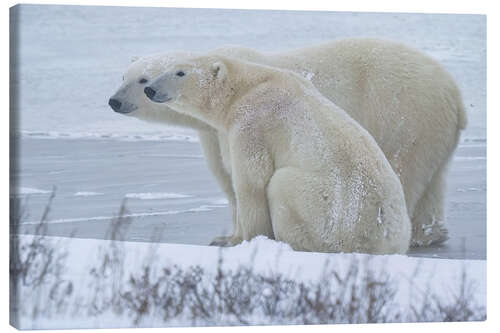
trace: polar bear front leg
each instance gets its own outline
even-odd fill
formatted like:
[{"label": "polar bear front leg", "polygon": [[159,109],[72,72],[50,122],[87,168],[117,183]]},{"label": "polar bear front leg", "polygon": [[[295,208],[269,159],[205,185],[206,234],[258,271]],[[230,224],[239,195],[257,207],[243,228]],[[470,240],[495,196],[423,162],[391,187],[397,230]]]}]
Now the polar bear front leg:
[{"label": "polar bear front leg", "polygon": [[237,221],[242,240],[250,240],[259,235],[264,235],[271,239],[274,239],[274,235],[272,227],[268,204],[266,192],[264,188],[259,188],[248,186],[243,186],[237,189]]},{"label": "polar bear front leg", "polygon": [[[237,217],[236,210],[236,199],[232,183],[231,174],[224,168],[218,134],[215,129],[206,130],[200,131],[199,132],[200,143],[208,166],[210,170],[215,177],[220,187],[227,197],[232,216],[232,221],[233,229],[232,234],[235,234],[236,230],[236,221]],[[209,245],[222,246],[230,245],[232,236],[218,236]]]},{"label": "polar bear front leg", "polygon": [[242,240],[249,240],[259,235],[264,235],[274,240],[274,236],[269,209],[266,187],[273,173],[273,163],[269,153],[266,150],[264,145],[260,142],[254,142],[253,138],[244,138],[240,137],[230,139],[230,153],[233,176],[233,182],[236,196],[237,208],[237,232],[236,237],[241,237]]}]

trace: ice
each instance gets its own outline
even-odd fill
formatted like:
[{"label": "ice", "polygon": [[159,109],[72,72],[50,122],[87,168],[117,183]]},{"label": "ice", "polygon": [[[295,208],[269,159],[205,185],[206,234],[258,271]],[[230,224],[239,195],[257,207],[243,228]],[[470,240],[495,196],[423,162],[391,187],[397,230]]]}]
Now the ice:
[{"label": "ice", "polygon": [[103,195],[103,193],[88,191],[79,191],[81,192],[77,192],[73,195],[76,196],[90,196]]},{"label": "ice", "polygon": [[30,195],[35,194],[46,194],[51,193],[51,191],[43,190],[35,188],[25,187],[18,187],[20,188],[15,188],[12,192],[13,195],[22,196]]},{"label": "ice", "polygon": [[190,195],[174,193],[129,193],[124,196],[127,198],[146,200],[152,200],[169,199],[173,199],[188,198],[193,197]]},{"label": "ice", "polygon": [[175,129],[172,133],[166,132],[154,133],[156,132],[130,134],[131,130],[124,133],[116,132],[115,133],[109,132],[99,133],[101,132],[79,132],[71,133],[50,131],[46,132],[36,131],[22,131],[19,133],[21,136],[39,139],[72,139],[79,140],[83,139],[88,140],[108,140],[131,141],[176,141],[195,142],[199,142],[199,139],[197,135],[191,131],[182,129]]},{"label": "ice", "polygon": [[[110,138],[137,135],[144,138],[162,133],[174,139],[197,136],[193,131],[141,122],[135,119],[116,114],[107,106],[107,101],[121,83],[122,76],[132,56],[143,56],[174,51],[202,52],[228,45],[239,45],[266,52],[273,52],[306,46],[348,37],[379,37],[402,42],[433,56],[449,70],[462,91],[470,124],[462,138],[485,140],[486,116],[486,63],[485,16],[474,15],[354,13],[344,12],[215,10],[198,9],[56,6],[23,5],[19,10],[19,56],[17,66],[14,70],[13,85],[19,92],[19,98],[13,101],[13,107],[22,109],[17,126],[23,133],[36,132],[45,133],[56,132],[71,136],[93,134]],[[197,17],[197,24],[184,24],[192,17]],[[304,72],[304,76],[310,78],[312,73]]]},{"label": "ice", "polygon": [[469,161],[476,160],[486,160],[486,156],[458,156],[454,158],[457,160],[471,160]]},{"label": "ice", "polygon": [[[186,213],[202,212],[211,211],[215,208],[218,208],[222,206],[210,205],[203,205],[183,210],[156,211],[154,212],[127,213],[122,215],[123,218],[130,218],[140,220],[141,218],[152,217],[158,217],[170,215],[176,215]],[[76,218],[50,219],[45,221],[45,223],[52,224],[66,223],[85,222],[110,221],[116,218],[116,216],[111,215],[109,216],[96,216]],[[31,220],[27,221],[22,221],[22,225],[37,225],[41,222],[38,220]]]},{"label": "ice", "polygon": [[221,198],[214,200],[210,203],[214,205],[218,205],[225,206],[229,204],[228,200],[225,198]]}]

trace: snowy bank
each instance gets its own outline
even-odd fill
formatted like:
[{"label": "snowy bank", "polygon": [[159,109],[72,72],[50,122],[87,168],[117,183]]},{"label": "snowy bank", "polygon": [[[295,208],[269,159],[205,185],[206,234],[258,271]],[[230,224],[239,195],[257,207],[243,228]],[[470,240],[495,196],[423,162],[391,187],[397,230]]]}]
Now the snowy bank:
[{"label": "snowy bank", "polygon": [[[186,245],[59,238],[53,237],[38,238],[38,243],[61,252],[61,269],[57,278],[47,279],[46,291],[22,285],[19,293],[21,301],[19,327],[26,329],[145,327],[209,325],[277,324],[401,321],[472,320],[484,319],[486,302],[486,261],[411,258],[399,255],[380,256],[357,254],[333,254],[311,253],[293,251],[288,245],[261,237],[231,248]],[[440,317],[428,317],[434,305],[446,313]],[[22,235],[20,244],[32,244],[38,237]],[[472,313],[472,309],[481,309],[484,314]],[[357,311],[351,308],[356,297]],[[45,296],[50,301],[40,302]],[[465,299],[469,304],[459,304]]]}]

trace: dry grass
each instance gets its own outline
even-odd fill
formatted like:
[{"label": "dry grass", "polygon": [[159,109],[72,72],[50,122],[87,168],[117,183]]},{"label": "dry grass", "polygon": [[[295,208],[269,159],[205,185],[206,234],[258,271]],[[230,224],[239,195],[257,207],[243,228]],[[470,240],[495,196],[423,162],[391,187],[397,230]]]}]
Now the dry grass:
[{"label": "dry grass", "polygon": [[11,324],[16,325],[19,321],[19,316],[23,306],[22,301],[26,296],[21,291],[30,290],[31,308],[26,309],[34,323],[41,316],[46,316],[56,312],[60,312],[68,306],[68,297],[73,294],[73,283],[62,278],[65,268],[65,261],[67,254],[64,248],[48,241],[46,237],[47,225],[46,221],[50,211],[50,206],[55,194],[54,190],[36,228],[36,236],[27,243],[21,243],[19,239],[19,227],[23,212],[20,201],[14,198],[10,202],[11,213],[10,230],[10,311]]},{"label": "dry grass", "polygon": [[[30,318],[35,328],[37,319],[41,316],[56,319],[65,316],[78,316],[99,317],[110,313],[130,321],[130,326],[150,326],[152,322],[164,321],[166,327],[173,323],[198,326],[222,325],[301,324],[364,323],[396,322],[461,321],[486,320],[486,309],[475,304],[475,286],[464,268],[458,285],[450,285],[450,299],[434,294],[429,290],[413,290],[410,308],[402,308],[395,300],[398,283],[382,270],[371,269],[369,260],[363,261],[353,259],[345,273],[339,272],[334,263],[328,263],[317,281],[309,282],[298,282],[279,273],[263,274],[255,272],[252,262],[235,270],[224,270],[224,258],[220,253],[215,274],[207,272],[201,267],[195,266],[184,269],[177,266],[155,267],[155,247],[154,236],[148,259],[137,270],[125,276],[124,263],[125,253],[122,241],[131,222],[126,216],[125,202],[121,207],[118,217],[114,219],[108,232],[109,245],[99,249],[95,264],[81,286],[89,286],[84,290],[73,290],[76,283],[62,279],[65,268],[66,253],[62,245],[55,247],[45,238],[46,222],[52,197],[48,204],[35,236],[26,244],[20,244],[18,236],[21,209],[19,203],[11,202],[11,254],[10,268],[11,280],[11,323],[16,327],[21,315]],[[18,301],[31,297],[36,301],[24,305]],[[157,237],[162,231],[155,230],[153,234]]]}]

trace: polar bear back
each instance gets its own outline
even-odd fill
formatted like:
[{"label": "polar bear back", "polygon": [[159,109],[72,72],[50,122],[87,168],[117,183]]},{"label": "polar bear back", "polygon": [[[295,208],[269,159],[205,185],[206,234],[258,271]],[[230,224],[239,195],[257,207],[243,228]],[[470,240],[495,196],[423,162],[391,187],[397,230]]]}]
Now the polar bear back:
[{"label": "polar bear back", "polygon": [[266,57],[270,65],[290,69],[310,80],[320,93],[344,110],[356,121],[371,134],[380,147],[403,184],[409,215],[413,217],[416,205],[429,183],[432,175],[442,168],[455,148],[461,131],[466,126],[466,117],[459,90],[450,75],[434,60],[418,51],[398,43],[374,39],[349,39]]}]

